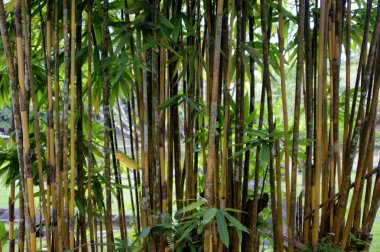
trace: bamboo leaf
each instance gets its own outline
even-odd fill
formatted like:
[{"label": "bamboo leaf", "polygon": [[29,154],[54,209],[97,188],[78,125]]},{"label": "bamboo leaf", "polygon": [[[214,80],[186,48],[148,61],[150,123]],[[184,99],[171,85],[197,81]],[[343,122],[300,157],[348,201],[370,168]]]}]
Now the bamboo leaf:
[{"label": "bamboo leaf", "polygon": [[15,228],[13,232],[13,236],[12,239],[16,239],[16,238],[18,234],[18,228]]},{"label": "bamboo leaf", "polygon": [[183,97],[186,103],[187,103],[191,106],[196,110],[199,112],[201,112],[201,110],[197,104],[191,99],[187,96],[185,95],[183,95]]},{"label": "bamboo leaf", "polygon": [[211,208],[209,209],[204,213],[203,217],[202,224],[208,224],[215,216],[218,210],[214,208]]},{"label": "bamboo leaf", "polygon": [[161,104],[158,107],[159,110],[161,110],[165,109],[174,105],[178,106],[180,100],[183,96],[182,94],[178,94],[176,95],[175,95],[166,100]]},{"label": "bamboo leaf", "polygon": [[189,19],[188,16],[183,13],[181,13],[182,19],[184,21],[187,32],[192,36],[196,36],[196,33],[194,28],[191,24]]},{"label": "bamboo leaf", "polygon": [[201,199],[191,204],[184,208],[179,210],[180,213],[182,213],[186,212],[191,211],[203,205],[204,205],[205,201],[204,199]]},{"label": "bamboo leaf", "polygon": [[171,35],[171,37],[175,44],[176,43],[177,43],[179,37],[181,25],[181,23],[180,19],[176,17],[174,21],[174,29]]},{"label": "bamboo leaf", "polygon": [[269,144],[266,142],[262,142],[261,151],[261,161],[266,162],[268,164],[270,160],[270,151]]},{"label": "bamboo leaf", "polygon": [[173,29],[176,27],[163,15],[161,13],[159,16],[159,20],[162,24],[168,28]]},{"label": "bamboo leaf", "polygon": [[131,158],[126,155],[120,151],[116,151],[115,154],[117,159],[122,163],[128,167],[134,170],[139,170],[140,168],[140,166]]},{"label": "bamboo leaf", "polygon": [[249,233],[249,231],[245,226],[241,224],[241,222],[234,217],[230,215],[227,211],[223,210],[221,210],[222,214],[228,219],[232,226],[233,226],[238,230],[240,230],[244,232]]},{"label": "bamboo leaf", "polygon": [[137,1],[130,4],[129,4],[128,8],[126,10],[126,14],[132,14],[140,11],[146,7],[147,3],[144,1]]},{"label": "bamboo leaf", "polygon": [[224,215],[219,211],[217,211],[216,216],[218,233],[221,240],[226,247],[229,247],[229,235],[228,231],[227,226]]},{"label": "bamboo leaf", "polygon": [[79,197],[79,195],[75,195],[75,204],[81,214],[85,215],[85,210],[81,200]]}]

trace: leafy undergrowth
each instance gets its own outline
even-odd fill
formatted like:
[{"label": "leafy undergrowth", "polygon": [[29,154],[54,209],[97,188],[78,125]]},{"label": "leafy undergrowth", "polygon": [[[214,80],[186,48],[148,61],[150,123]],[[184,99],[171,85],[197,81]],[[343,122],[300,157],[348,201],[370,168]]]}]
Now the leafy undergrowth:
[{"label": "leafy undergrowth", "polygon": [[165,237],[168,247],[172,251],[181,251],[188,248],[191,251],[199,251],[202,247],[202,234],[205,227],[215,222],[216,224],[218,235],[225,246],[229,248],[230,242],[228,227],[233,227],[236,232],[239,239],[241,241],[243,232],[249,233],[249,230],[245,227],[234,217],[228,212],[237,212],[236,210],[227,208],[223,209],[211,208],[207,207],[205,199],[201,199],[176,212],[173,220],[167,215],[162,215],[161,220],[162,224],[158,224],[152,227],[145,227],[137,236],[134,242],[127,249],[131,251],[136,251],[141,245],[141,240],[148,237],[153,234]]}]

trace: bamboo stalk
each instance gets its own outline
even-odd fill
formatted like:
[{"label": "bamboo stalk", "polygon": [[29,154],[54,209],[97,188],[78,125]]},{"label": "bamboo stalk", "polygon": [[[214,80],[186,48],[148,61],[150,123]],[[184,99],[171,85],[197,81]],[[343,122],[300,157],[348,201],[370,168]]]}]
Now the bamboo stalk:
[{"label": "bamboo stalk", "polygon": [[[242,209],[244,212],[248,212],[247,206],[248,208],[248,192],[249,168],[251,161],[251,148],[247,148],[245,152],[244,163],[243,179],[242,204]],[[250,92],[249,105],[249,114],[253,114],[255,107],[255,78],[254,74],[255,68],[255,61],[253,57],[249,57],[249,63],[250,89],[249,94]],[[249,18],[249,41],[254,41],[254,15]],[[242,217],[242,223],[247,226],[249,225],[246,220],[248,216],[244,215]],[[248,130],[253,128],[253,122],[248,124]],[[280,162],[276,163],[276,173],[277,171],[277,166],[280,166]],[[242,247],[245,246],[244,237],[243,239]],[[276,152],[277,150],[277,142],[276,144]],[[246,233],[244,236],[247,237]],[[245,145],[248,147],[248,144]],[[281,178],[281,176],[278,177]]]},{"label": "bamboo stalk", "polygon": [[[348,185],[350,181],[350,172],[353,164],[353,160],[356,155],[356,149],[360,132],[363,126],[364,109],[364,105],[366,98],[370,76],[374,62],[376,48],[376,44],[378,40],[378,34],[380,31],[380,10],[378,10],[376,18],[375,26],[374,31],[374,35],[371,42],[366,65],[363,76],[361,87],[361,95],[357,115],[355,126],[353,130],[352,137],[349,143],[347,150],[350,155],[346,154],[345,171],[342,173],[344,174],[341,189],[342,195],[339,201],[338,206],[336,218],[337,223],[343,223],[344,213],[346,208],[347,200],[347,191]],[[336,233],[335,242],[338,242],[340,238],[340,228],[338,228],[339,224],[338,224],[336,228]],[[347,227],[342,238],[342,246],[344,247],[348,234]],[[359,164],[357,172],[357,179],[361,177],[362,171],[362,166],[363,165]],[[353,198],[353,205],[351,202],[351,206],[355,205],[355,199]]]},{"label": "bamboo stalk", "polygon": [[279,222],[282,222],[282,219],[278,219],[278,209],[276,197],[275,177],[273,164],[274,158],[274,152],[273,137],[272,133],[274,132],[273,111],[272,96],[272,92],[270,76],[269,61],[269,29],[267,28],[271,26],[271,18],[268,18],[268,26],[267,23],[266,2],[263,0],[260,1],[261,29],[263,38],[263,63],[264,67],[263,74],[263,81],[267,94],[268,120],[268,131],[271,136],[270,137],[269,150],[270,148],[269,170],[270,178],[271,204],[272,214],[273,224],[272,222],[274,236],[274,240],[279,241],[274,244],[274,251],[283,251],[283,240],[282,227],[280,231]]},{"label": "bamboo stalk", "polygon": [[[281,90],[282,108],[283,116],[284,130],[285,140],[287,136],[289,128],[288,123],[288,110],[287,105],[286,84],[285,80],[284,59],[284,48],[283,27],[283,23],[282,4],[282,0],[278,0],[278,10],[279,8],[278,15],[279,21],[278,36],[279,52],[280,68]],[[289,148],[286,143],[284,147],[285,171],[285,180],[287,212],[287,223],[289,223],[290,211],[290,204],[291,200],[290,191],[290,176],[289,165],[290,159]]]},{"label": "bamboo stalk", "polygon": [[10,188],[10,193],[8,202],[9,208],[9,231],[8,235],[9,245],[9,252],[14,252],[15,248],[14,228],[15,212],[14,213],[15,193],[15,181],[11,181]]},{"label": "bamboo stalk", "polygon": [[2,38],[2,42],[4,50],[11,89],[12,97],[11,95],[12,115],[12,122],[15,130],[18,160],[19,164],[19,168],[21,176],[20,190],[20,194],[19,205],[20,203],[19,212],[20,219],[19,226],[19,248],[22,252],[24,248],[25,224],[24,199],[23,195],[26,191],[25,184],[25,176],[23,150],[23,146],[21,130],[21,120],[19,98],[17,83],[18,82],[17,77],[15,69],[17,66],[17,61],[13,65],[12,55],[9,42],[8,31],[6,25],[5,11],[3,1],[0,1],[0,30]]},{"label": "bamboo stalk", "polygon": [[[371,202],[372,182],[372,178],[371,176],[368,180],[367,178],[366,184],[365,199],[363,209],[362,223],[366,223],[368,218],[368,214]],[[368,154],[368,163],[367,174],[373,171],[374,148],[374,141],[373,132],[371,133],[372,137],[370,141],[370,150]],[[372,131],[375,131],[374,130],[374,124],[372,127]],[[360,206],[359,203],[358,206]]]},{"label": "bamboo stalk", "polygon": [[[55,82],[55,93],[54,91],[55,105],[55,152],[56,161],[55,164],[55,178],[56,188],[60,189],[62,184],[61,167],[61,141],[60,136],[61,132],[60,125],[60,106],[59,101],[60,93],[59,72],[59,4],[58,0],[54,0],[54,55],[55,65],[54,70]],[[57,201],[55,208],[56,209],[55,214],[53,212],[53,221],[56,232],[54,235],[54,247],[60,251],[62,250],[62,218],[61,205],[63,202],[62,194],[61,190],[56,190],[56,197]]]},{"label": "bamboo stalk", "polygon": [[[376,179],[374,185],[372,201],[370,209],[368,213],[368,217],[365,223],[364,221],[362,226],[363,232],[363,237],[367,242],[369,237],[369,232],[370,232],[373,226],[376,216],[376,214],[380,205],[380,177],[379,172],[380,170],[378,170]],[[380,158],[378,162],[378,167],[380,167]]]},{"label": "bamboo stalk", "polygon": [[93,5],[92,0],[88,0],[87,3],[87,47],[88,61],[87,84],[88,108],[88,171],[88,183],[87,187],[88,191],[87,199],[88,215],[88,220],[87,222],[89,226],[90,236],[91,251],[95,250],[95,243],[97,239],[96,225],[94,226],[93,206],[95,209],[95,204],[92,203],[92,187],[93,167],[92,144],[93,139],[92,136],[92,38],[91,34],[92,20],[92,11]]},{"label": "bamboo stalk", "polygon": [[297,178],[298,150],[299,132],[300,110],[300,106],[301,92],[303,76],[303,47],[305,19],[305,2],[300,0],[299,13],[299,18],[298,29],[299,33],[297,43],[297,61],[296,84],[295,96],[294,115],[293,138],[292,154],[291,185],[291,196],[290,209],[291,211],[289,221],[289,251],[294,251],[294,245],[296,237],[295,229],[296,225],[295,221],[296,207],[296,194]]},{"label": "bamboo stalk", "polygon": [[325,50],[325,21],[326,5],[324,0],[320,0],[320,18],[319,35],[318,58],[318,64],[317,68],[318,72],[318,79],[316,97],[316,140],[315,147],[316,145],[315,158],[315,174],[314,179],[315,183],[314,192],[314,211],[312,229],[312,245],[315,246],[318,240],[319,207],[320,197],[320,179],[322,160],[322,118],[323,78],[324,62],[323,62]]},{"label": "bamboo stalk", "polygon": [[24,55],[25,51],[23,47],[22,36],[21,4],[19,0],[15,0],[15,13],[16,17],[15,21],[16,33],[16,46],[18,65],[19,86],[20,90],[20,101],[21,121],[23,141],[23,148],[24,164],[27,192],[28,206],[28,215],[27,213],[28,225],[27,233],[29,236],[29,244],[31,252],[36,252],[36,236],[35,215],[34,198],[33,187],[32,168],[30,148],[29,130],[28,115],[28,106],[27,93],[25,84],[24,79],[24,74],[25,66]]},{"label": "bamboo stalk", "polygon": [[63,103],[62,128],[62,146],[63,186],[63,204],[61,204],[61,213],[63,213],[62,224],[63,249],[69,249],[69,237],[68,228],[69,230],[68,215],[69,204],[68,197],[68,190],[69,186],[68,181],[68,120],[69,98],[69,83],[70,73],[69,50],[69,37],[68,4],[68,0],[63,0],[63,23],[64,45],[64,74],[63,97]]},{"label": "bamboo stalk", "polygon": [[[162,210],[161,208],[162,213],[167,213],[167,184],[165,172],[165,112],[163,109],[159,114],[159,121],[157,126],[159,150],[159,157],[160,177],[160,181],[162,205]],[[159,58],[160,62],[159,69],[159,104],[163,103],[165,99],[165,81],[166,73],[165,69],[166,59],[166,50],[162,47],[160,47]],[[162,40],[163,43],[163,39]]]},{"label": "bamboo stalk", "polygon": [[75,218],[74,214],[75,198],[75,162],[75,104],[75,69],[75,50],[76,32],[75,28],[76,14],[76,0],[71,0],[71,18],[70,25],[71,27],[70,31],[71,35],[70,37],[71,41],[70,66],[70,170],[70,193],[69,216],[69,240],[71,249],[75,247],[74,240],[74,234]]},{"label": "bamboo stalk", "polygon": [[[104,142],[105,170],[106,192],[106,214],[105,219],[107,242],[107,251],[114,252],[114,242],[112,222],[112,214],[111,191],[111,186],[110,155],[110,121],[111,123],[110,114],[110,91],[108,71],[108,66],[103,65],[102,69],[103,83],[103,102],[104,124]],[[102,52],[102,56],[103,62],[106,62],[108,58],[108,50],[110,37],[109,33],[108,24],[108,0],[103,1],[103,31]]]},{"label": "bamboo stalk", "polygon": [[[220,55],[221,35],[223,12],[223,0],[218,0],[217,5],[217,11],[216,28],[215,32],[213,68],[212,85],[212,91],[210,107],[209,132],[208,146],[207,163],[207,167],[205,185],[205,197],[210,207],[213,207],[215,202],[213,189],[214,175],[218,168],[216,165],[215,146],[216,123],[217,117],[218,90],[219,78]],[[211,251],[213,250],[211,246],[213,239],[212,235],[213,231],[209,225],[205,228],[204,245],[204,251]]]},{"label": "bamboo stalk", "polygon": [[[230,122],[230,108],[229,100],[230,96],[229,92],[232,72],[232,56],[233,38],[234,26],[235,4],[235,0],[232,0],[231,5],[231,11],[229,23],[230,28],[229,33],[229,44],[227,58],[227,71],[225,80],[224,95],[224,105],[225,109],[224,113],[223,130],[224,128],[223,135],[222,153],[221,168],[221,181],[227,181],[228,171],[228,142],[230,141],[228,131],[228,126]],[[227,195],[228,188],[227,187],[227,183],[221,183],[221,198],[220,200],[221,204],[221,208],[226,207]]]},{"label": "bamboo stalk", "polygon": [[[239,151],[243,148],[244,112],[244,70],[242,46],[245,41],[244,40],[245,36],[242,35],[244,34],[246,27],[242,25],[245,23],[243,15],[243,1],[236,1],[236,25],[237,29],[236,50],[236,97],[235,126],[235,153],[239,153]],[[234,187],[234,206],[237,210],[241,210],[242,204],[241,186],[242,182],[242,172],[243,156],[238,154],[234,161],[235,168],[233,181]],[[233,248],[237,251],[238,240],[234,238]],[[241,221],[241,214],[240,212],[236,214],[239,221]]]},{"label": "bamboo stalk", "polygon": [[[305,80],[306,84],[306,92],[305,96],[306,104],[306,111],[305,115],[306,123],[306,138],[311,139],[314,137],[313,132],[313,101],[314,97],[313,86],[313,65],[312,38],[310,28],[310,1],[305,1],[305,44],[306,58],[305,62],[306,66]],[[304,208],[304,216],[311,212],[311,203],[312,187],[311,183],[312,179],[312,150],[313,146],[309,144],[306,148],[305,187],[304,193],[305,197]],[[302,239],[305,244],[309,244],[310,240],[311,223],[309,219],[304,223],[302,232],[303,236]],[[287,132],[284,126],[285,133]]]},{"label": "bamboo stalk", "polygon": [[[116,101],[118,111],[119,121],[121,131],[123,147],[124,153],[127,154],[126,144],[125,142],[124,125],[121,116],[121,111],[119,99],[117,96]],[[131,201],[133,218],[135,219],[136,218],[135,207],[132,185],[130,175],[130,171],[127,171],[127,175],[128,185],[130,188],[130,197]],[[133,148],[133,141],[131,141],[131,148]],[[128,115],[130,115],[129,108],[128,110]],[[133,160],[134,159],[134,155],[132,155]],[[130,129],[131,131],[131,127],[130,125]],[[116,141],[116,136],[115,139]]]},{"label": "bamboo stalk", "polygon": [[[366,121],[364,122],[360,139],[359,161],[356,175],[355,182],[354,191],[352,196],[350,208],[345,227],[343,231],[341,244],[342,243],[342,248],[346,248],[349,233],[352,227],[352,224],[355,212],[356,205],[358,201],[360,189],[361,181],[362,176],[366,159],[366,147],[368,145],[372,130],[372,123],[374,122],[376,115],[378,101],[378,97],[380,82],[380,62],[377,58],[376,63],[374,90],[369,113]],[[358,119],[362,117],[361,113],[363,109],[363,104],[367,94],[368,84],[367,82],[369,77],[367,73],[371,70],[371,58],[375,57],[374,46],[378,43],[379,37],[378,35],[374,35],[371,42],[370,51],[368,58],[367,68],[366,69],[364,78],[363,78],[360,103],[358,115]],[[380,32],[380,10],[378,10],[377,13],[375,26],[374,30],[375,34]],[[355,129],[356,131],[357,127],[361,127],[361,123],[357,119]],[[378,52],[376,57],[379,57],[379,53]],[[380,8],[380,2],[377,7]],[[348,163],[351,164],[352,160]],[[355,130],[354,134],[355,137]]]},{"label": "bamboo stalk", "polygon": [[[33,107],[33,123],[35,136],[37,157],[38,174],[40,182],[39,184],[41,192],[45,192],[44,185],[43,173],[42,168],[42,158],[40,140],[40,133],[38,119],[36,98],[34,86],[34,81],[32,69],[31,64],[31,60],[30,53],[31,55],[30,47],[30,43],[29,36],[24,32],[25,50],[26,68],[28,71],[27,77],[29,81]],[[48,210],[50,206],[49,205],[45,198],[45,194],[43,193],[41,194],[43,210],[45,220],[45,224],[46,230],[49,230],[50,224],[50,214]],[[27,18],[25,2],[23,1],[21,5],[21,9],[24,23],[23,24],[23,28],[26,32],[27,28]],[[47,247],[50,248],[50,236],[47,234],[46,239]]]},{"label": "bamboo stalk", "polygon": [[[136,115],[135,104],[134,93],[132,92],[131,102],[132,104],[132,116],[134,128],[133,129],[134,134],[132,139],[132,133],[130,129],[130,132],[131,146],[133,146],[133,140],[135,141],[135,145],[136,155],[135,160],[140,161],[139,156],[139,150],[137,129],[136,122]],[[137,188],[140,184],[140,172],[134,172],[135,188],[136,202],[137,222],[137,229],[139,232],[141,228],[140,209],[139,205],[140,207],[139,201],[140,195]],[[130,118],[130,112],[129,115],[129,123],[131,129],[132,125]],[[132,152],[132,155],[134,155],[134,152]]]},{"label": "bamboo stalk", "polygon": [[[350,110],[349,106],[350,102],[350,98],[351,78],[350,79],[351,71],[351,18],[351,0],[347,0],[346,15],[346,42],[345,46],[346,52],[345,50],[346,58],[346,78],[345,101],[345,105],[344,118],[343,141],[343,153],[346,153],[347,142],[349,126],[348,124],[349,122]],[[342,166],[345,167],[345,158],[343,158],[342,161]],[[338,184],[340,188],[341,182],[341,180],[338,180]]]},{"label": "bamboo stalk", "polygon": [[19,226],[19,240],[18,245],[19,251],[24,251],[25,245],[25,235],[26,237],[25,228],[25,203],[23,194],[22,187],[20,187],[20,195],[21,195],[19,199],[19,215],[20,219]]},{"label": "bamboo stalk", "polygon": [[127,240],[127,233],[125,223],[125,214],[123,200],[123,195],[122,188],[119,188],[123,186],[121,179],[121,175],[119,169],[119,165],[120,165],[117,161],[115,155],[115,150],[118,150],[117,140],[115,132],[116,127],[115,125],[113,109],[111,109],[111,115],[109,123],[110,133],[110,144],[111,148],[112,164],[113,164],[115,180],[120,186],[116,188],[116,196],[118,209],[119,225],[121,237],[122,240]]},{"label": "bamboo stalk", "polygon": [[[75,105],[77,113],[76,122],[76,137],[77,135],[75,150],[76,148],[76,159],[77,181],[77,185],[78,195],[81,202],[83,206],[86,206],[85,196],[84,181],[85,172],[84,169],[84,149],[82,144],[84,139],[83,126],[83,117],[84,113],[83,109],[82,86],[82,67],[81,63],[75,65],[76,83],[76,100]],[[85,251],[87,250],[86,224],[84,212],[79,211],[78,222],[77,226],[80,233],[76,235],[80,238],[77,242],[80,247]],[[78,5],[78,9],[75,18],[76,31],[75,40],[75,51],[80,51],[82,47],[82,19],[83,7],[80,6],[82,5]],[[82,2],[79,0],[79,4]]]},{"label": "bamboo stalk", "polygon": [[[48,93],[47,122],[47,153],[46,157],[47,181],[47,198],[45,210],[47,210],[46,218],[45,220],[47,237],[50,237],[50,221],[51,221],[50,211],[51,205],[54,213],[56,204],[55,199],[55,183],[53,182],[54,168],[54,158],[55,154],[54,149],[54,141],[53,118],[53,110],[52,87],[51,64],[51,33],[52,23],[51,25],[52,7],[50,0],[48,3],[47,17],[46,26],[46,56],[47,88]],[[50,243],[48,246],[48,250],[50,250]],[[50,197],[53,199],[50,202]]]}]

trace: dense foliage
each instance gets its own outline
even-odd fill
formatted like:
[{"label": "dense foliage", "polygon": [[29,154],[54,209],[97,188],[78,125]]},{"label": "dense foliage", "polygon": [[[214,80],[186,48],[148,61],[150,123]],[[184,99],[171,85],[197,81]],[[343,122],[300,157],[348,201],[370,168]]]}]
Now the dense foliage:
[{"label": "dense foliage", "polygon": [[256,251],[266,248],[276,251],[336,251],[368,248],[380,200],[380,172],[376,152],[379,142],[378,122],[380,75],[380,1],[364,0],[277,1],[271,0],[102,0],[50,0],[42,1],[20,0],[0,1],[1,56],[0,61],[0,128],[6,140],[0,138],[0,174],[9,191],[9,219],[7,227],[0,221],[0,238],[9,251],[37,251],[37,247],[46,247],[49,252],[70,249],[120,251]]}]

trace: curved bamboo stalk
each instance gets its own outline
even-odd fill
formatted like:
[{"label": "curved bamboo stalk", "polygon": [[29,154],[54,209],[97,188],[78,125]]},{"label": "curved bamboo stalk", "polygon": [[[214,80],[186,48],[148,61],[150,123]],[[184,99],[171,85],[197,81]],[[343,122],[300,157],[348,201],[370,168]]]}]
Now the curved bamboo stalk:
[{"label": "curved bamboo stalk", "polygon": [[[357,120],[355,125],[354,136],[356,130],[362,130],[360,138],[359,158],[357,171],[355,181],[354,191],[352,196],[350,208],[345,227],[343,231],[341,244],[345,250],[352,226],[357,202],[359,197],[360,188],[366,159],[366,148],[368,145],[372,130],[372,124],[375,119],[377,111],[378,98],[380,83],[380,66],[379,53],[375,56],[376,47],[378,48],[379,35],[380,31],[380,1],[377,7],[378,8],[375,26],[370,48],[365,74],[363,78],[360,103],[358,114],[359,120],[363,120],[364,101],[367,97],[370,71],[372,71],[372,64],[375,64],[375,79],[370,109],[367,117],[363,124]],[[355,144],[350,148],[356,148]],[[347,164],[351,165],[352,160]],[[354,144],[355,139],[354,137],[353,142]],[[376,58],[376,62],[374,62]]]},{"label": "curved bamboo stalk", "polygon": [[[339,223],[343,223],[344,214],[346,207],[348,197],[347,190],[350,180],[350,176],[347,176],[352,169],[353,161],[356,155],[357,150],[356,149],[359,142],[359,136],[364,123],[364,104],[367,97],[368,89],[372,68],[374,64],[375,54],[380,31],[380,8],[377,12],[376,20],[373,34],[369,50],[367,61],[365,68],[361,85],[361,94],[360,99],[355,126],[353,129],[352,137],[347,148],[349,155],[347,153],[346,156],[345,169],[343,173],[343,178],[342,185],[340,189],[342,195],[338,203],[337,216],[336,220],[338,224],[336,227],[336,234],[335,241],[337,244],[340,240],[340,228]],[[342,238],[342,246],[344,247],[346,240],[348,237],[348,232],[346,227],[346,231],[344,231],[344,235]],[[359,164],[358,168],[357,173],[358,178],[360,178],[362,173],[362,166],[359,159]],[[351,206],[356,204],[354,196],[352,199]],[[347,223],[350,223],[349,220],[352,222],[352,218],[350,215]],[[380,6],[380,2],[377,4]]]}]

